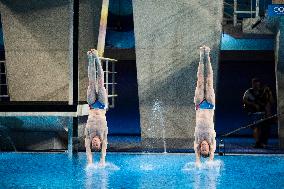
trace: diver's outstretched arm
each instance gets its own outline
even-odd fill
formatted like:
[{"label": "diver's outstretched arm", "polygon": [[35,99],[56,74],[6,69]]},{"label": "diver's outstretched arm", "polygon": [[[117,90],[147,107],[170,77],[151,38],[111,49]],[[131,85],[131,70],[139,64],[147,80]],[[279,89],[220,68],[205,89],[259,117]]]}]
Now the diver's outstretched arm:
[{"label": "diver's outstretched arm", "polygon": [[88,164],[92,164],[93,162],[91,148],[91,142],[90,138],[86,137],[85,140],[86,155],[87,155]]},{"label": "diver's outstretched arm", "polygon": [[105,166],[105,161],[107,146],[107,137],[108,131],[105,131],[104,136],[104,138],[102,142],[101,156],[100,160],[100,164],[101,166]]},{"label": "diver's outstretched arm", "polygon": [[196,87],[194,101],[195,105],[198,105],[204,98],[204,47],[200,47],[200,59],[197,74],[197,85]]},{"label": "diver's outstretched arm", "polygon": [[217,140],[213,139],[212,144],[210,146],[210,157],[209,155],[210,160],[213,160],[214,159],[214,155],[216,148],[216,141]]},{"label": "diver's outstretched arm", "polygon": [[213,83],[213,71],[210,59],[209,52],[210,54],[210,49],[209,47],[205,47],[205,58],[206,64],[205,62],[206,68],[206,82],[205,97],[207,101],[214,105],[215,105],[215,95]]},{"label": "diver's outstretched arm", "polygon": [[198,146],[199,146],[196,142],[195,140],[194,143],[194,148],[196,159],[195,163],[198,168],[201,164],[200,158],[200,154]]}]

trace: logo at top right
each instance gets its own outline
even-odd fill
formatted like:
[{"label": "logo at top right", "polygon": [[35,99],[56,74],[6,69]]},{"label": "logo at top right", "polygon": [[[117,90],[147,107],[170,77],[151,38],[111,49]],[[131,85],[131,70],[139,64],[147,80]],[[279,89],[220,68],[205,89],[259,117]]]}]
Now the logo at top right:
[{"label": "logo at top right", "polygon": [[272,4],[274,5],[269,5],[268,8],[268,15],[271,16],[280,16],[284,15],[284,4]]}]

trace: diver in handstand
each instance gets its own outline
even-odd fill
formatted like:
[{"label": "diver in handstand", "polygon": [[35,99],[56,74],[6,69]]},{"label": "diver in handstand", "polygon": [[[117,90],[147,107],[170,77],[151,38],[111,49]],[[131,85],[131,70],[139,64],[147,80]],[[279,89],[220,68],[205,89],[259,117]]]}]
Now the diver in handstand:
[{"label": "diver in handstand", "polygon": [[216,138],[216,133],[214,129],[214,120],[215,99],[215,95],[213,85],[213,72],[211,64],[209,55],[210,51],[210,47],[202,46],[200,49],[200,60],[198,68],[197,77],[197,88],[196,86],[194,101],[196,109],[196,124],[194,136],[195,136],[194,147],[196,158],[196,165],[200,165],[200,158],[201,156],[205,158],[209,157],[210,161],[214,159],[214,153],[216,149],[216,143],[215,136]]},{"label": "diver in handstand", "polygon": [[89,114],[87,122],[85,129],[85,144],[87,156],[88,163],[90,164],[93,162],[91,148],[97,150],[101,150],[101,156],[99,164],[101,166],[105,166],[105,160],[107,145],[107,138],[108,130],[106,118],[107,100],[107,94],[106,90],[104,86],[104,74],[101,63],[98,57],[98,52],[94,49],[90,49],[92,50],[87,52],[88,58],[88,72],[89,84],[87,92],[87,101],[90,107]]}]

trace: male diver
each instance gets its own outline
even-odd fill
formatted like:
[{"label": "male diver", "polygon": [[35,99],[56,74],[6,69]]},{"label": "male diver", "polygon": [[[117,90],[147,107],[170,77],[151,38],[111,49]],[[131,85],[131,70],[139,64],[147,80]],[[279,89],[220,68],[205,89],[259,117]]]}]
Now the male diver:
[{"label": "male diver", "polygon": [[201,156],[205,158],[209,157],[210,161],[214,159],[214,153],[216,149],[216,143],[215,136],[216,138],[216,133],[214,129],[214,122],[213,117],[214,119],[215,99],[215,95],[213,85],[213,72],[209,56],[210,48],[206,46],[202,46],[200,49],[200,60],[198,68],[197,77],[197,88],[196,86],[194,101],[196,109],[196,124],[194,136],[195,136],[194,147],[196,158],[196,165],[199,166],[201,162],[200,159]]},{"label": "male diver", "polygon": [[106,90],[104,86],[104,74],[101,63],[98,57],[98,53],[95,49],[91,49],[91,50],[87,52],[88,58],[88,72],[89,84],[87,92],[87,101],[90,107],[89,114],[87,122],[85,129],[85,144],[88,163],[90,164],[93,162],[91,148],[97,150],[101,150],[101,156],[99,164],[101,166],[105,166],[105,160],[107,145],[107,138],[108,130],[106,118],[107,100],[107,94]]}]

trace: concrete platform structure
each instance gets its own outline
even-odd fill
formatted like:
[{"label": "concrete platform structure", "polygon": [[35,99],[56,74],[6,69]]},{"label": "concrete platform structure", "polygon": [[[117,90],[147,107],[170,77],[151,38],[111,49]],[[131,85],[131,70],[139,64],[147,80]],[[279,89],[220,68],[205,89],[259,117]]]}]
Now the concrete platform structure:
[{"label": "concrete platform structure", "polygon": [[140,109],[141,133],[145,146],[163,145],[163,134],[168,144],[176,148],[189,147],[193,147],[193,136],[195,125],[195,110],[193,101],[196,82],[196,75],[199,59],[199,46],[206,45],[211,48],[211,59],[214,72],[215,85],[216,82],[221,35],[221,26],[223,10],[223,0],[217,0],[194,1],[182,0],[177,1],[167,0],[134,0],[133,5],[134,25],[138,84]]},{"label": "concrete platform structure", "polygon": [[[0,10],[3,28],[7,75],[8,80],[10,101],[55,101],[67,103],[73,95],[69,91],[72,75],[70,71],[73,59],[72,55],[73,15],[72,8],[73,4],[73,0],[57,0],[53,1],[33,0],[27,0],[23,1],[15,0],[10,1],[0,0]],[[15,146],[27,150],[61,149],[66,148],[68,135],[67,130],[72,128],[72,111],[68,118],[59,116],[55,113],[49,117],[44,111],[41,118],[37,113],[28,115],[33,117],[26,117],[20,114],[16,117],[1,117],[0,124],[0,132],[4,133],[6,137],[5,141],[9,143],[6,139],[10,137],[14,139]],[[79,3],[79,57],[79,101],[85,101],[88,83],[87,74],[87,58],[86,53],[88,49],[96,47],[99,29],[102,0],[80,0]],[[31,121],[37,121],[35,128],[35,123],[31,124]]]},{"label": "concrete platform structure", "polygon": [[[68,101],[69,95],[68,91],[69,85],[69,76],[70,72],[69,67],[70,59],[69,55],[70,51],[70,43],[71,21],[72,17],[70,11],[72,1],[66,0],[47,1],[27,0],[23,1],[15,0],[10,1],[4,0],[0,0],[0,10],[3,27],[5,51],[6,55],[6,64],[8,77],[9,93],[12,101]],[[80,0],[79,37],[79,78],[80,100],[85,100],[86,96],[87,82],[87,64],[86,53],[87,49],[97,46],[97,36],[98,36],[101,6],[101,0],[96,1],[88,0]]]}]

